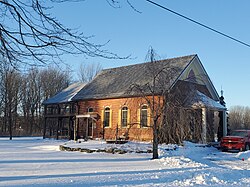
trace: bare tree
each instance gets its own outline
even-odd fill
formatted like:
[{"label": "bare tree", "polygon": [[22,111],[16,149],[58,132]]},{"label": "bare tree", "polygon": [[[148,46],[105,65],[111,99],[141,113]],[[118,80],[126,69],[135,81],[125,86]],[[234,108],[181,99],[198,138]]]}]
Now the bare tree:
[{"label": "bare tree", "polygon": [[146,102],[150,109],[150,117],[152,122],[150,126],[153,130],[153,159],[158,159],[158,143],[174,143],[181,144],[185,139],[194,139],[201,140],[201,132],[202,130],[200,126],[201,118],[201,111],[193,109],[194,108],[184,106],[185,101],[188,96],[194,95],[195,91],[195,84],[185,81],[180,82],[176,83],[174,87],[172,86],[176,79],[177,73],[181,71],[180,67],[173,65],[175,64],[164,63],[157,59],[157,55],[154,50],[150,47],[146,58],[149,62],[145,67],[147,68],[146,73],[148,77],[150,77],[149,81],[142,84],[140,83],[131,85],[130,92],[140,96]]},{"label": "bare tree", "polygon": [[[82,54],[93,57],[96,56],[108,58],[121,58],[114,54],[103,50],[103,45],[99,45],[89,42],[90,37],[86,36],[76,31],[66,27],[62,24],[53,16],[49,13],[55,3],[70,2],[82,1],[80,0],[50,0],[46,1],[30,0],[25,1],[17,0],[0,0],[0,54],[6,59],[8,63],[15,67],[18,65],[24,64],[33,65],[33,64],[42,65],[50,63],[56,63],[60,62],[60,57],[64,54]],[[112,4],[116,4],[116,1],[108,1]]]},{"label": "bare tree", "polygon": [[90,82],[102,69],[102,65],[101,67],[100,63],[94,63],[88,64],[82,63],[80,66],[78,73],[79,80],[84,83]]},{"label": "bare tree", "polygon": [[0,116],[4,115],[3,114],[3,108],[4,104],[3,106],[4,96],[4,73],[5,67],[4,69],[5,63],[3,58],[0,58]]},{"label": "bare tree", "polygon": [[53,96],[68,86],[71,82],[71,78],[69,72],[65,70],[63,71],[55,67],[49,67],[45,69],[42,69],[39,74],[40,85],[41,91],[41,99],[44,100],[45,100]]},{"label": "bare tree", "polygon": [[153,159],[157,159],[158,157],[158,144],[159,136],[160,120],[163,116],[163,115],[166,111],[167,107],[167,103],[168,99],[166,98],[170,90],[168,89],[166,85],[169,85],[170,81],[173,79],[173,75],[176,73],[177,69],[173,67],[165,66],[161,63],[157,63],[157,59],[156,61],[157,56],[155,52],[152,48],[150,48],[147,55],[146,60],[147,58],[150,62],[151,63],[147,65],[147,73],[150,78],[151,76],[151,80],[142,85],[140,84],[132,84],[130,90],[131,90],[135,93],[140,95],[147,103],[150,109],[150,117],[152,121],[152,125],[151,126],[153,129]]},{"label": "bare tree", "polygon": [[250,129],[250,108],[246,106],[232,106],[229,111],[229,121],[230,127],[232,130],[237,129]]},{"label": "bare tree", "polygon": [[246,129],[250,129],[250,107],[245,107],[244,116],[244,120],[243,118],[244,124],[244,128]]},{"label": "bare tree", "polygon": [[162,115],[163,115],[160,125],[159,130],[159,143],[169,143],[182,144],[184,140],[188,140],[197,142],[201,141],[202,137],[201,138],[202,131],[201,124],[200,126],[201,120],[201,111],[197,109],[195,109],[188,107],[184,107],[183,104],[183,99],[179,98],[178,94],[174,93],[177,90],[181,92],[180,88],[176,88],[175,91],[170,91],[172,92],[167,94],[168,101],[164,102],[166,106],[165,110]]},{"label": "bare tree", "polygon": [[[28,123],[28,129],[26,129],[30,132],[27,134],[32,135],[33,133],[33,128],[34,124],[36,124],[37,120],[35,121],[35,111],[37,113],[39,105],[40,99],[40,94],[39,75],[39,70],[36,68],[31,68],[26,76],[23,76],[22,82],[22,86],[21,93],[22,93],[21,100],[23,112],[26,123]],[[36,119],[37,119],[38,116],[38,115],[37,114]]]},{"label": "bare tree", "polygon": [[29,70],[27,74],[23,74],[19,81],[20,86],[18,91],[19,99],[17,104],[19,107],[19,111],[18,109],[19,114],[18,119],[20,130],[22,130],[22,135],[41,135],[42,132],[43,112],[42,102],[46,99],[54,95],[69,85],[70,81],[71,82],[69,74],[65,71],[60,70],[55,68],[39,69],[36,67],[34,67]]},{"label": "bare tree", "polygon": [[15,130],[16,126],[17,112],[18,109],[19,97],[20,79],[20,73],[16,71],[12,68],[5,69],[2,79],[3,78],[1,87],[3,88],[2,94],[3,102],[3,118],[2,131],[6,133],[8,132],[11,141],[13,134],[13,127]]}]

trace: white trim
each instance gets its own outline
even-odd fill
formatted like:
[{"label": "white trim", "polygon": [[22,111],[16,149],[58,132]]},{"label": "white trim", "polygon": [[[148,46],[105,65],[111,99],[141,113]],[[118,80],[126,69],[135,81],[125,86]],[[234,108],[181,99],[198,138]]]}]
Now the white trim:
[{"label": "white trim", "polygon": [[[206,75],[207,78],[209,83],[210,83],[210,85],[214,93],[217,98],[216,98],[218,102],[219,100],[219,96],[210,78],[203,65],[197,55],[197,59],[201,67]],[[213,95],[212,93],[211,95]]]},{"label": "white trim", "polygon": [[82,114],[74,116],[77,118],[91,118],[96,121],[96,119],[95,119],[97,116],[97,114]]},{"label": "white trim", "polygon": [[206,139],[207,133],[207,119],[206,112],[206,108],[202,108],[202,136],[201,134],[202,138],[201,136],[202,142],[203,144],[207,143],[207,137]]},{"label": "white trim", "polygon": [[92,116],[89,114],[84,114],[80,115],[76,115],[76,118],[90,118]]},{"label": "white trim", "polygon": [[170,87],[170,90],[174,87],[178,80],[180,80],[180,79],[186,70],[190,65],[193,61],[197,55],[195,55],[189,63],[184,69],[183,71],[182,69],[182,71],[175,81],[174,82]]},{"label": "white trim", "polygon": [[183,77],[187,70],[195,61],[196,60],[201,69],[202,73],[204,73],[204,77],[206,77],[205,82],[205,83],[209,83],[205,85],[208,89],[208,90],[215,101],[219,101],[219,96],[209,76],[201,62],[198,56],[199,55],[195,55],[194,57],[184,69],[175,81],[170,88],[171,90],[177,82],[179,79],[180,81],[182,76]]}]

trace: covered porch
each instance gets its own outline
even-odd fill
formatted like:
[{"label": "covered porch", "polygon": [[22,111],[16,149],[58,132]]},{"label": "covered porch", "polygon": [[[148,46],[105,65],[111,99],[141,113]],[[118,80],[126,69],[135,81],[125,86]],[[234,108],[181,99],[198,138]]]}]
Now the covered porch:
[{"label": "covered porch", "polygon": [[213,141],[219,141],[221,135],[222,137],[227,135],[227,115],[226,111],[227,111],[226,107],[197,90],[190,96],[189,96],[186,102],[186,106],[201,111],[201,138],[202,142],[200,143],[207,143]]},{"label": "covered porch", "polygon": [[97,127],[96,124],[97,119],[98,121],[98,117],[99,115],[95,112],[88,112],[84,114],[79,114],[74,116],[74,124],[73,122],[74,135],[72,139],[76,141],[76,140],[80,138],[83,139],[92,139],[98,136],[97,135],[96,129]]}]

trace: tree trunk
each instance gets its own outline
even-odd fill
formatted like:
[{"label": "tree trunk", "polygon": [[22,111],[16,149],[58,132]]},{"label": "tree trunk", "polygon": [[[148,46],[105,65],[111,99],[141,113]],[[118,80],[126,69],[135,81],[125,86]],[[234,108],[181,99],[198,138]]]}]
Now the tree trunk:
[{"label": "tree trunk", "polygon": [[31,117],[30,124],[29,135],[32,136],[33,132],[33,127],[34,119],[34,115],[32,112]]},{"label": "tree trunk", "polygon": [[47,138],[46,137],[46,133],[47,123],[47,118],[45,118],[44,121],[43,134],[43,139]]},{"label": "tree trunk", "polygon": [[158,131],[157,124],[157,120],[154,120],[153,131],[153,158],[151,159],[157,159],[159,158],[158,153]]},{"label": "tree trunk", "polygon": [[60,139],[59,138],[59,129],[60,123],[60,119],[58,117],[57,123],[56,136],[56,140]]},{"label": "tree trunk", "polygon": [[77,124],[78,120],[77,117],[74,121],[74,141],[77,141]]},{"label": "tree trunk", "polygon": [[12,119],[11,110],[11,106],[9,106],[9,112],[8,110],[9,115],[8,116],[9,130],[9,139],[12,140]]}]

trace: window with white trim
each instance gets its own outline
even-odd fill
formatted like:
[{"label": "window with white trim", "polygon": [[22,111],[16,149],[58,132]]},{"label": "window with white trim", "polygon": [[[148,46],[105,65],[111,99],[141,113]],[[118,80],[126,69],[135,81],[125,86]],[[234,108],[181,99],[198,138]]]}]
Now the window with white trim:
[{"label": "window with white trim", "polygon": [[128,119],[128,107],[123,107],[121,113],[121,123],[122,127],[127,127]]},{"label": "window with white trim", "polygon": [[145,105],[141,107],[141,111],[140,113],[141,117],[140,115],[140,121],[141,127],[147,127],[148,117],[148,107]]},{"label": "window with white trim", "polygon": [[104,127],[109,127],[110,125],[110,108],[108,107],[106,107],[104,111]]}]

